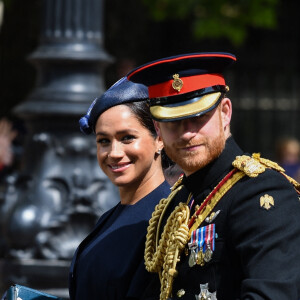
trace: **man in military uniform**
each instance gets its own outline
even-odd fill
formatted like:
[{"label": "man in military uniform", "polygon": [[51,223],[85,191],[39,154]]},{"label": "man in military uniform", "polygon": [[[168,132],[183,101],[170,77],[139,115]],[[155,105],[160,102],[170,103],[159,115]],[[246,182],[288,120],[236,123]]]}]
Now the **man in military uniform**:
[{"label": "man in military uniform", "polygon": [[173,187],[169,197],[160,201],[153,214],[149,224],[145,253],[145,260],[147,271],[160,273],[160,283],[157,287],[153,282],[146,292],[145,299],[160,299],[263,300],[300,300],[300,217],[299,184],[287,176],[279,165],[261,157],[259,153],[245,154],[236,143],[230,132],[232,105],[230,99],[226,95],[229,89],[223,75],[225,69],[237,59],[231,53],[194,53],[184,55],[170,57],[148,63],[130,72],[127,76],[129,80],[147,85],[150,97],[149,104],[158,134],[162,137],[167,155],[183,169],[184,175]]}]

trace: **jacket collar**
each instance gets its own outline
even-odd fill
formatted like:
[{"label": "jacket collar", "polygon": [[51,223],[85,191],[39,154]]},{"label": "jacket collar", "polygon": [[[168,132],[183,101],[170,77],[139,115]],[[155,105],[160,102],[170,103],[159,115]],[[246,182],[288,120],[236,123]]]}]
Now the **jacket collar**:
[{"label": "jacket collar", "polygon": [[232,163],[237,156],[243,154],[243,152],[233,139],[233,137],[229,137],[226,141],[224,149],[220,156],[208,165],[187,177],[184,175],[182,184],[183,183],[189,191],[193,193],[194,197],[195,197],[206,188],[212,188],[233,168]]}]

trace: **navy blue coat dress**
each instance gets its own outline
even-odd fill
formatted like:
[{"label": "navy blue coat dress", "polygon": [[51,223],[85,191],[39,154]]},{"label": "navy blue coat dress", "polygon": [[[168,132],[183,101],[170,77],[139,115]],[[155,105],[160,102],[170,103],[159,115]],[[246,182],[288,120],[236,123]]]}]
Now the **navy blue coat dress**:
[{"label": "navy blue coat dress", "polygon": [[147,272],[144,265],[144,256],[145,238],[148,226],[148,222],[155,207],[161,198],[166,197],[170,191],[170,187],[166,181],[142,199],[133,205],[125,205],[119,204],[104,214],[99,220],[95,228],[89,236],[81,243],[76,251],[72,261],[69,277],[69,291],[71,300],[101,299],[105,300],[134,299],[140,299],[144,291],[146,286],[153,275]]}]

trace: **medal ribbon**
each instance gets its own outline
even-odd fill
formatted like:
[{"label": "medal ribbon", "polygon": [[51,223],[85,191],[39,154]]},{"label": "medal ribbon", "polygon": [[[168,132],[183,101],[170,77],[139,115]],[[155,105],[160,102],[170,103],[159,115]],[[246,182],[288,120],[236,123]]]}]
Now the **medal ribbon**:
[{"label": "medal ribbon", "polygon": [[197,254],[201,247],[202,247],[203,252],[205,252],[207,248],[207,244],[209,247],[213,252],[215,248],[215,224],[209,224],[209,225],[196,229],[198,230],[193,231],[191,237],[190,242],[188,245],[190,249],[196,245],[197,245],[197,249],[194,249]]},{"label": "medal ribbon", "polygon": [[215,248],[215,224],[210,224],[206,226],[205,227],[205,232],[206,230],[205,237],[204,252],[206,249],[207,245],[209,245],[209,247],[213,252]]},{"label": "medal ribbon", "polygon": [[[188,244],[189,249],[190,249],[194,248],[197,244],[198,239],[196,231],[193,231],[191,237],[190,242]],[[196,248],[195,250],[197,250]]]},{"label": "medal ribbon", "polygon": [[198,238],[198,250],[200,250],[202,246],[202,250],[202,252],[204,248],[203,247],[205,247],[204,240],[205,242],[205,227],[202,227],[196,230]]}]

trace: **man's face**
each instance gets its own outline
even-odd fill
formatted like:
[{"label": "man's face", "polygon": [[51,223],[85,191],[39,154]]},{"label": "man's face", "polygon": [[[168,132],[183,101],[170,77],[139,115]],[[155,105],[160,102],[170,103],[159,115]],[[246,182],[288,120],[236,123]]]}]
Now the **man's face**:
[{"label": "man's face", "polygon": [[179,165],[187,176],[202,168],[218,157],[224,149],[226,138],[230,135],[229,126],[231,115],[231,104],[229,99],[225,98],[221,102],[218,107],[204,115],[173,122],[154,122],[158,133],[163,139],[165,151],[171,159]]}]

